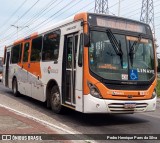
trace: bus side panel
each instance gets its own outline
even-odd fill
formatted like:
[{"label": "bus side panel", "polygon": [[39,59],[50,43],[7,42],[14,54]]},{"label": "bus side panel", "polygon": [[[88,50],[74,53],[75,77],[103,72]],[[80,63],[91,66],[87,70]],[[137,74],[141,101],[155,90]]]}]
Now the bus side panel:
[{"label": "bus side panel", "polygon": [[[21,94],[27,95],[27,90],[26,92],[28,85],[28,79],[27,74],[28,72],[24,69],[20,67],[22,66],[17,66],[19,67],[16,75],[15,75],[18,81],[18,89]],[[29,89],[31,90],[30,87]]]}]

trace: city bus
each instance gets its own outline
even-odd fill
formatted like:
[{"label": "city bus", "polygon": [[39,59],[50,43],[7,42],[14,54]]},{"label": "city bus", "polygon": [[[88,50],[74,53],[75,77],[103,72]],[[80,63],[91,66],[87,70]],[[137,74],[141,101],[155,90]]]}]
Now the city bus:
[{"label": "city bus", "polygon": [[70,108],[76,111],[84,113],[135,113],[153,111],[156,109],[156,101],[157,95],[156,90],[157,78],[156,55],[152,33],[150,26],[144,23],[120,17],[108,15],[82,12],[66,19],[42,31],[36,32],[22,39],[15,41],[10,45],[5,47],[3,71],[3,84],[7,87],[13,90],[13,94],[16,96],[22,94],[46,103],[47,107],[49,107],[56,113],[61,113],[66,108]]}]

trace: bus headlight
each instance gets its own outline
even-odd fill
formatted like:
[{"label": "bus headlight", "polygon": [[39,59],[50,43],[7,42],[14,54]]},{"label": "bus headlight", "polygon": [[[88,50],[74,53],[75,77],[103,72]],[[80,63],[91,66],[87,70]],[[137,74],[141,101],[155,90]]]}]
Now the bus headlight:
[{"label": "bus headlight", "polygon": [[157,95],[156,88],[155,88],[152,94],[152,99],[156,97]]},{"label": "bus headlight", "polygon": [[88,83],[89,88],[90,90],[90,94],[95,97],[98,98],[102,98],[102,97],[98,89],[96,88],[98,87],[96,87],[90,83]]}]

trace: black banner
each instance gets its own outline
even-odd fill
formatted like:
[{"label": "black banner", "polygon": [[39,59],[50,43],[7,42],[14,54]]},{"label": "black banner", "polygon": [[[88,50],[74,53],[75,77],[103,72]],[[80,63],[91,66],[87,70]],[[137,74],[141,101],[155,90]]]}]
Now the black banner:
[{"label": "black banner", "polygon": [[18,140],[16,141],[22,140],[20,141],[27,140],[160,140],[160,134],[1,134],[0,136],[0,140]]}]

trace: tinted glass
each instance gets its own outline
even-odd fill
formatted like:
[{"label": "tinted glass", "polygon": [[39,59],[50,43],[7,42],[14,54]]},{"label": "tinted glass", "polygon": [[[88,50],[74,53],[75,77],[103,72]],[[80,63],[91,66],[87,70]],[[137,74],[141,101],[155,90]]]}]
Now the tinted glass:
[{"label": "tinted glass", "polygon": [[24,62],[28,62],[28,54],[29,50],[28,52],[29,48],[29,42],[27,43],[25,43],[24,48],[23,61]]},{"label": "tinted glass", "polygon": [[120,80],[125,79],[123,76],[127,75],[126,76],[126,80],[128,80],[128,76],[127,78],[128,72],[128,64],[126,47],[125,36],[116,34],[114,36],[116,37],[117,41],[120,41],[123,54],[124,55],[120,56],[116,53],[114,48],[109,39],[106,33],[106,32],[91,31],[91,45],[89,48],[89,57],[90,69],[99,76],[105,78],[103,79]]},{"label": "tinted glass", "polygon": [[12,48],[12,56],[11,63],[15,64],[16,63],[17,63],[21,61],[21,54],[22,50],[21,45],[17,45],[13,47]]},{"label": "tinted glass", "polygon": [[38,38],[32,40],[31,54],[31,61],[40,61],[41,56],[40,56],[42,45],[42,37],[38,37]]},{"label": "tinted glass", "polygon": [[60,31],[58,31],[60,30],[49,33],[44,36],[43,43],[42,59],[42,61],[50,61],[57,60],[58,58],[59,51],[60,37]]}]

